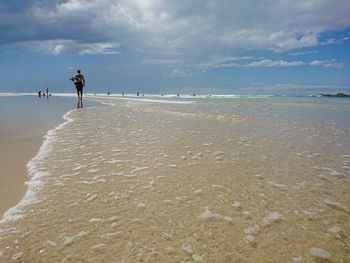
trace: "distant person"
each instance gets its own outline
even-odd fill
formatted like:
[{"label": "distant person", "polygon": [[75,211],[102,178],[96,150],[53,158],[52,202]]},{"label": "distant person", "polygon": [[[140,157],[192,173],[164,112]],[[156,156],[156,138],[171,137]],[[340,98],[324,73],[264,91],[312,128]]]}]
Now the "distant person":
[{"label": "distant person", "polygon": [[83,92],[83,88],[85,85],[86,84],[85,79],[83,73],[82,75],[80,69],[78,69],[77,72],[71,79],[74,83],[76,87],[78,98],[80,100],[82,100]]},{"label": "distant person", "polygon": [[47,96],[49,96],[49,90],[47,86],[46,91]]},{"label": "distant person", "polygon": [[41,91],[38,92],[38,97],[41,98]]}]

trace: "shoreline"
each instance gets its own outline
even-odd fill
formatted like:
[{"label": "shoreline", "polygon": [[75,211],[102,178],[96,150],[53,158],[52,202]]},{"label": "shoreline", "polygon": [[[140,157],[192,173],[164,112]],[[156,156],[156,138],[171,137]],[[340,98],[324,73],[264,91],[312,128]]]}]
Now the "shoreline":
[{"label": "shoreline", "polygon": [[68,115],[75,110],[70,110],[61,117],[64,121],[52,129],[48,130],[42,138],[41,144],[35,156],[30,159],[26,164],[26,180],[23,185],[26,185],[25,190],[18,202],[12,206],[2,213],[1,223],[21,217],[21,208],[31,203],[36,200],[35,193],[36,190],[40,189],[41,183],[37,179],[43,176],[48,176],[40,172],[35,163],[41,158],[46,155],[49,150],[49,145],[55,132],[56,131],[63,128],[67,124],[74,120],[68,117]]},{"label": "shoreline", "polygon": [[[63,115],[58,116],[54,125],[49,125],[45,128],[33,128],[34,124],[30,124],[32,127],[25,127],[25,135],[20,128],[8,129],[4,132],[0,130],[2,149],[0,152],[0,165],[3,169],[1,173],[0,182],[2,187],[0,189],[0,223],[6,222],[7,220],[18,217],[21,211],[21,207],[27,203],[31,198],[32,191],[31,187],[35,188],[38,185],[31,185],[35,179],[31,165],[36,158],[39,158],[42,150],[48,142],[50,134],[71,121],[67,116],[73,111],[78,109],[67,110]],[[98,99],[107,99],[146,100],[141,98],[90,96],[84,99],[90,102],[97,103],[101,105],[109,105],[108,101],[103,101]],[[36,94],[18,94],[7,93],[6,95],[0,96],[0,98],[19,98],[21,97],[36,98]],[[54,97],[67,98],[71,98],[74,96],[63,96],[57,95]]]},{"label": "shoreline", "polygon": [[[55,100],[50,98],[49,103],[41,99],[37,100],[36,96],[21,95],[3,96],[0,99],[7,99],[12,100],[16,103],[8,103],[11,108],[17,103],[27,111],[27,107],[42,107],[38,110],[47,110],[48,115],[40,115],[40,119],[36,119],[31,115],[32,111],[28,109],[29,113],[16,109],[12,109],[5,113],[11,117],[5,117],[5,124],[0,130],[1,139],[0,166],[2,169],[0,179],[0,222],[4,222],[15,213],[17,213],[23,202],[26,202],[33,178],[30,168],[31,163],[38,156],[50,133],[68,121],[64,118],[71,110],[76,110],[75,103],[66,103],[68,106],[61,102],[62,97],[56,96],[58,102],[49,104]],[[24,107],[21,103],[23,99],[26,100]],[[17,119],[19,115],[25,115],[20,117],[22,121]],[[45,104],[38,105],[42,102]],[[67,98],[62,99],[67,101]],[[57,106],[53,104],[57,103]]]}]

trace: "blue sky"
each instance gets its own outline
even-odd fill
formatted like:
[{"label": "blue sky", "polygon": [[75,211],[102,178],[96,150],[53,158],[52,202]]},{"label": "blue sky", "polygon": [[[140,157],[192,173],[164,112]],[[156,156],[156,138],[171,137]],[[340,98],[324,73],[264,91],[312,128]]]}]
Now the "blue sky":
[{"label": "blue sky", "polygon": [[313,94],[323,92],[350,92],[350,2],[346,0],[319,0],[270,0],[266,1],[208,0],[175,1],[161,0],[19,0],[8,1],[0,0],[0,92],[35,92],[48,86],[52,92],[74,92],[74,87],[68,79],[77,69],[81,69],[87,80],[86,92],[99,93],[133,93],[138,91],[142,93],[253,94]]}]

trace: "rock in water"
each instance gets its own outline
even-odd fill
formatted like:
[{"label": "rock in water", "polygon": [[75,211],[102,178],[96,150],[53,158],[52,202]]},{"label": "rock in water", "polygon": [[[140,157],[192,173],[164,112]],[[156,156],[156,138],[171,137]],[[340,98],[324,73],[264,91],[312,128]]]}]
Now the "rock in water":
[{"label": "rock in water", "polygon": [[254,242],[255,241],[255,237],[252,235],[246,235],[244,239],[249,242]]},{"label": "rock in water", "polygon": [[212,212],[207,208],[209,207],[206,207],[204,212],[198,217],[201,219],[206,219],[218,217],[218,214]]},{"label": "rock in water", "polygon": [[240,202],[236,201],[235,200],[234,204],[231,205],[236,208],[240,208],[241,206]]},{"label": "rock in water", "polygon": [[293,257],[293,262],[302,262],[303,260],[303,258],[300,254],[299,256]]},{"label": "rock in water", "polygon": [[333,233],[336,234],[340,233],[342,230],[340,226],[336,225],[328,229],[328,231]]},{"label": "rock in water", "polygon": [[250,234],[248,235],[252,234],[255,234],[259,232],[260,228],[258,225],[256,225],[252,227],[245,228],[244,231],[245,234]]},{"label": "rock in water", "polygon": [[312,255],[323,259],[327,259],[330,258],[331,254],[325,250],[317,247],[313,247],[308,250],[308,252]]},{"label": "rock in water", "polygon": [[201,262],[203,260],[203,256],[197,254],[193,254],[192,257],[193,261],[197,262]]},{"label": "rock in water", "polygon": [[191,245],[189,244],[185,244],[182,246],[182,250],[183,250],[189,254],[195,253],[194,252]]},{"label": "rock in water", "polygon": [[13,260],[17,260],[21,258],[24,254],[24,252],[19,252],[15,253],[12,257]]},{"label": "rock in water", "polygon": [[282,218],[282,215],[277,212],[272,212],[270,213],[269,214],[269,215],[263,218],[260,224],[262,226],[268,226],[272,224],[273,222],[278,221]]},{"label": "rock in water", "polygon": [[345,211],[348,209],[345,206],[337,202],[332,201],[328,199],[326,199],[325,198],[324,203],[327,205],[335,209],[343,211]]}]

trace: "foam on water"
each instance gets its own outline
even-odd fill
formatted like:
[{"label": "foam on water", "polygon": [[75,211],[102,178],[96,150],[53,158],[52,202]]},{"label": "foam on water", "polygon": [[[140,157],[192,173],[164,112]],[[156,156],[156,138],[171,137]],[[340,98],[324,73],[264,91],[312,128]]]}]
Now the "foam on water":
[{"label": "foam on water", "polygon": [[125,98],[126,100],[133,101],[147,102],[152,103],[170,104],[190,104],[194,102],[195,101],[185,101],[169,100],[150,99],[134,98]]},{"label": "foam on water", "polygon": [[23,216],[23,209],[30,204],[39,201],[36,197],[36,192],[40,190],[43,183],[40,179],[51,174],[47,171],[43,171],[41,168],[41,163],[44,158],[49,154],[51,147],[51,143],[55,140],[56,132],[59,130],[65,128],[63,127],[74,120],[68,116],[75,110],[71,110],[64,115],[62,119],[67,120],[52,130],[48,131],[44,138],[43,142],[36,156],[29,161],[27,165],[27,169],[30,180],[26,182],[27,190],[24,196],[17,205],[7,210],[0,221],[0,224],[10,220],[15,220]]},{"label": "foam on water", "polygon": [[15,96],[30,96],[34,95],[37,96],[37,93],[0,93],[0,97],[4,97]]}]

